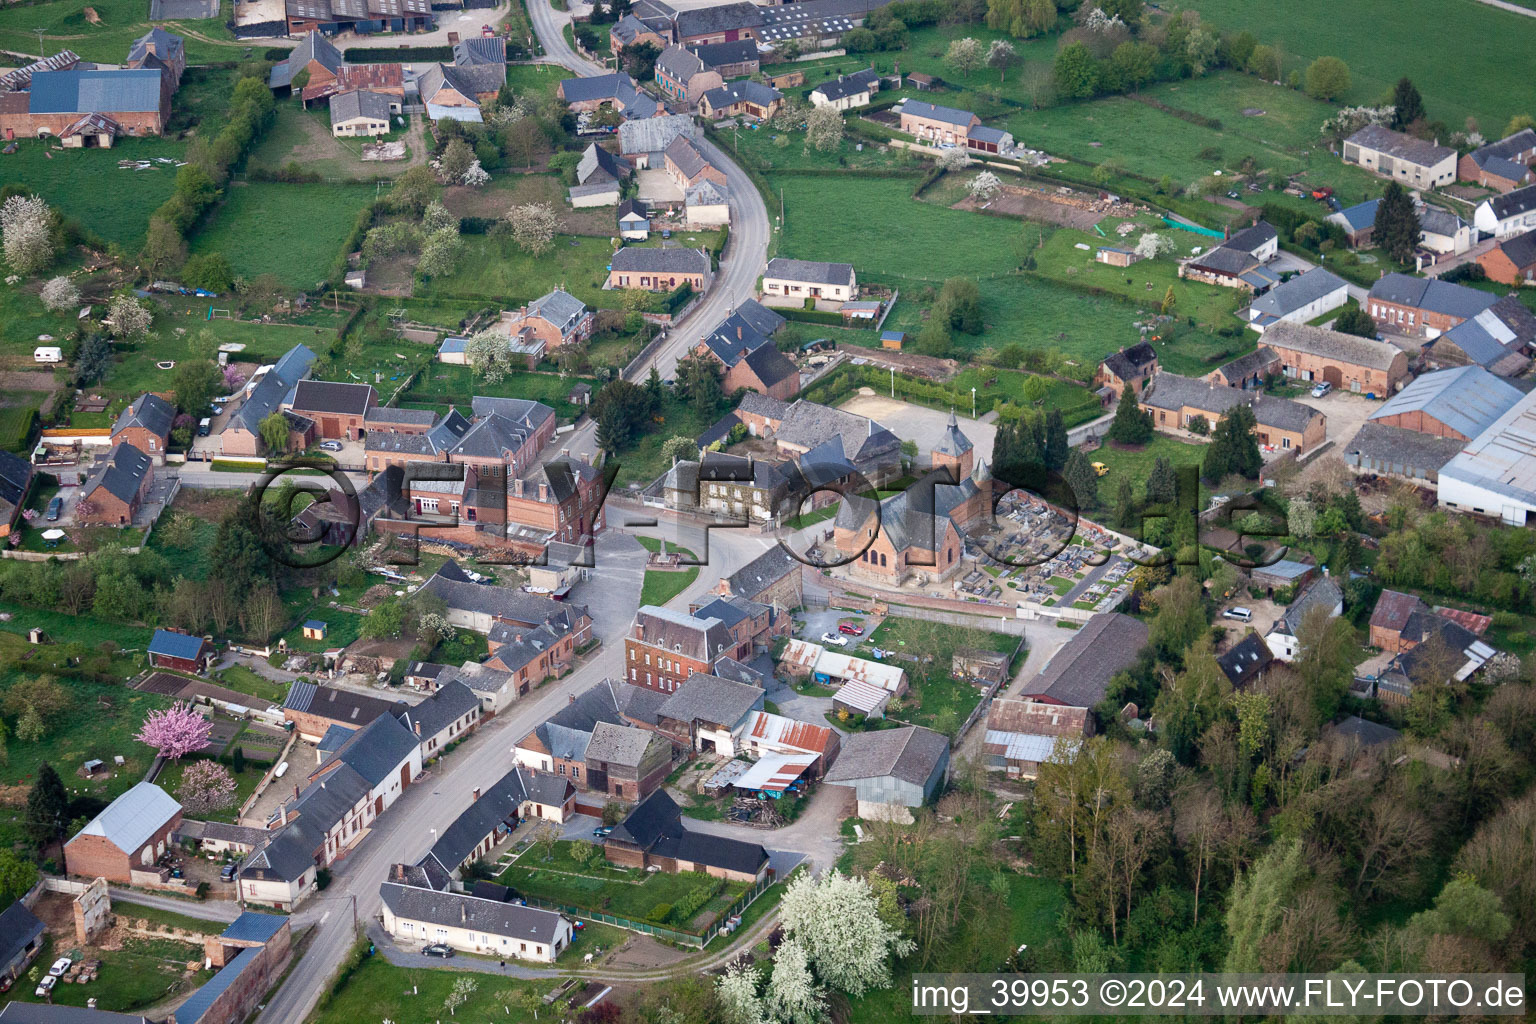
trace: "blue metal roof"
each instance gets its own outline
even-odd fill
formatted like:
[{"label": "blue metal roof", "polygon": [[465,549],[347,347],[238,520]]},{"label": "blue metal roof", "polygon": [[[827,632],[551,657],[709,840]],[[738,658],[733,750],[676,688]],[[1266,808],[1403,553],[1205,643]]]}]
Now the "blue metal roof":
[{"label": "blue metal roof", "polygon": [[461,353],[466,351],[467,343],[468,339],[464,337],[452,336],[445,338],[439,349],[439,354]]},{"label": "blue metal roof", "polygon": [[192,994],[173,1014],[175,1024],[197,1024],[212,1007],[214,1002],[234,985],[246,968],[258,962],[259,958],[255,951],[242,947],[227,961],[225,966],[208,982]]},{"label": "blue metal roof", "polygon": [[1422,412],[1454,429],[1468,438],[1476,438],[1521,398],[1521,391],[1477,365],[1469,365],[1422,374],[1386,402],[1369,419],[1377,420],[1415,411]]},{"label": "blue metal roof", "polygon": [[148,648],[150,654],[196,661],[202,652],[204,641],[199,637],[157,629],[154,634]]},{"label": "blue metal roof", "polygon": [[323,630],[327,628],[327,624],[321,620],[311,619],[304,622],[303,627],[307,629],[316,629]]},{"label": "blue metal roof", "polygon": [[28,109],[31,114],[55,113],[122,112],[152,112],[160,109],[161,73],[159,69],[75,69],[39,72],[33,75]]},{"label": "blue metal roof", "polygon": [[221,937],[239,941],[267,942],[280,931],[287,918],[279,915],[250,912],[243,912],[221,933]]},{"label": "blue metal roof", "polygon": [[1380,199],[1373,199],[1341,210],[1338,215],[1344,218],[1352,231],[1359,231],[1374,225],[1376,210],[1380,203]]}]

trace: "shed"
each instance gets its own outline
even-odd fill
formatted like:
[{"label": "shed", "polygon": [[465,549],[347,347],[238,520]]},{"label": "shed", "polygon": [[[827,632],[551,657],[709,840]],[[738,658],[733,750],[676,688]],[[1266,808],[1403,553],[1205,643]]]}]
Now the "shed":
[{"label": "shed", "polygon": [[881,333],[881,345],[883,349],[898,351],[902,350],[904,342],[905,336],[904,332],[892,330],[888,330]]},{"label": "shed", "polygon": [[149,659],[153,667],[192,672],[199,672],[207,669],[213,660],[215,652],[211,644],[202,638],[171,630],[156,629],[148,647]]},{"label": "shed", "polygon": [[829,784],[846,786],[855,790],[858,816],[866,818],[905,821],[912,821],[910,810],[936,798],[944,785],[950,760],[949,741],[941,734],[916,726],[859,733],[848,736],[838,761],[823,778]]},{"label": "shed", "polygon": [[303,623],[302,632],[304,639],[311,640],[325,640],[327,632],[327,624],[323,621],[311,619]]},{"label": "shed", "polygon": [[846,710],[850,713],[863,715],[868,718],[883,718],[885,708],[892,696],[891,692],[877,686],[862,681],[849,681],[838,690],[833,699],[834,707],[839,710]]}]

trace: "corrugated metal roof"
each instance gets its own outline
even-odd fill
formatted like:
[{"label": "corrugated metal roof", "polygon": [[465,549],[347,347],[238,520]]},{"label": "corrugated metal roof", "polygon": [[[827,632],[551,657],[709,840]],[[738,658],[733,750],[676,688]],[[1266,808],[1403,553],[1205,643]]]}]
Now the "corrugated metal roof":
[{"label": "corrugated metal roof", "polygon": [[72,69],[36,72],[32,77],[29,106],[29,113],[150,112],[159,111],[161,92],[161,72],[157,69]]},{"label": "corrugated metal roof", "polygon": [[842,685],[836,695],[836,701],[857,712],[868,715],[880,712],[890,698],[890,692],[872,684],[856,680],[850,680]]},{"label": "corrugated metal roof", "polygon": [[1475,438],[1521,398],[1521,391],[1477,365],[1468,365],[1424,374],[1414,380],[1369,417],[1373,421],[1413,412],[1422,412],[1469,438]]},{"label": "corrugated metal roof", "polygon": [[103,837],[125,852],[133,853],[161,827],[181,811],[181,805],[157,785],[147,782],[139,782],[115,800],[84,827],[78,835],[91,835]]},{"label": "corrugated metal roof", "polygon": [[818,761],[817,755],[775,753],[765,755],[736,779],[733,784],[736,788],[779,792],[783,792]]}]

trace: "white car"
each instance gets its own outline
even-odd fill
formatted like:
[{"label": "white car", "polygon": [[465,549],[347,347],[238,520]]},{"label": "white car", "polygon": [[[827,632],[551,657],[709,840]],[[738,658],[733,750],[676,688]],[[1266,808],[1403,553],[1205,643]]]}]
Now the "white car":
[{"label": "white car", "polygon": [[49,976],[57,978],[62,976],[69,968],[72,964],[72,959],[68,957],[61,957],[52,964],[49,970]]},{"label": "white car", "polygon": [[836,632],[827,632],[822,635],[820,639],[823,644],[839,647],[846,647],[848,644],[848,638]]},{"label": "white car", "polygon": [[43,978],[35,991],[36,997],[47,997],[58,982],[58,978],[54,976],[50,975]]},{"label": "white car", "polygon": [[1311,396],[1315,398],[1319,398],[1323,397],[1332,390],[1332,384],[1326,381],[1317,384],[1311,391]]}]

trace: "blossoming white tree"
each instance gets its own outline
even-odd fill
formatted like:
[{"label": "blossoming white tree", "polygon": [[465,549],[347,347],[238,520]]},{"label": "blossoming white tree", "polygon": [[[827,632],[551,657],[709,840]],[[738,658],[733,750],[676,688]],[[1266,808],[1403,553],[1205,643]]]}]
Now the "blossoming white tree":
[{"label": "blossoming white tree", "polygon": [[1135,248],[1136,255],[1145,259],[1152,259],[1165,254],[1173,252],[1176,246],[1172,240],[1158,233],[1148,232],[1141,236]]},{"label": "blossoming white tree", "polygon": [[880,918],[876,896],[864,879],[852,878],[835,870],[820,878],[802,875],[789,884],[781,903],[781,919],[788,937],[802,945],[818,979],[856,998],[872,988],[890,987],[890,957],[909,954],[916,946]]},{"label": "blossoming white tree", "polygon": [[51,212],[46,202],[40,197],[33,195],[17,195],[9,198],[0,209],[0,229],[6,262],[16,273],[25,275],[34,273],[46,267],[53,260],[54,250],[51,226]]},{"label": "blossoming white tree", "polygon": [[727,967],[726,972],[716,980],[716,996],[725,1024],[766,1024],[762,1004],[757,991],[760,980],[759,970],[748,962],[738,959]]},{"label": "blossoming white tree", "polygon": [[975,176],[967,186],[967,190],[972,198],[979,202],[986,202],[995,196],[1001,189],[1001,183],[996,174],[990,171],[982,171]]},{"label": "blossoming white tree", "polygon": [[821,989],[816,985],[805,949],[797,940],[791,939],[782,943],[777,951],[765,999],[766,1015],[778,1024],[823,1024],[828,1016]]},{"label": "blossoming white tree", "polygon": [[40,298],[47,309],[55,311],[63,311],[77,306],[80,301],[80,291],[70,279],[62,275],[49,280],[42,288]]}]

